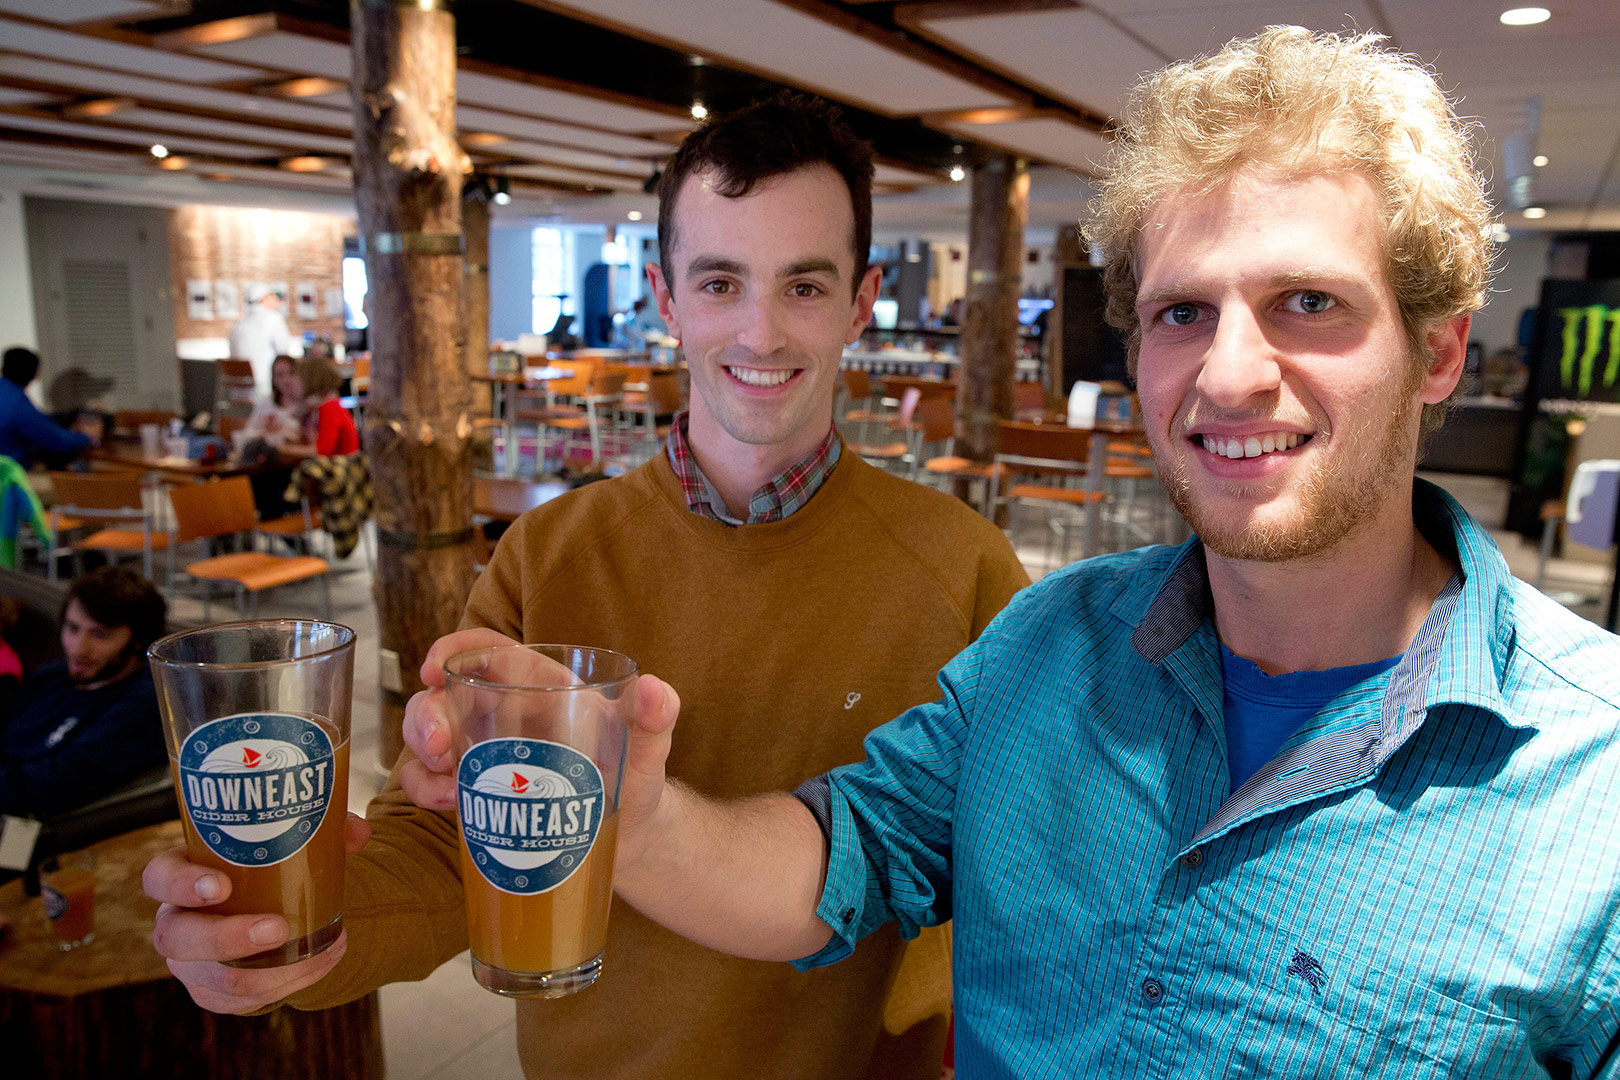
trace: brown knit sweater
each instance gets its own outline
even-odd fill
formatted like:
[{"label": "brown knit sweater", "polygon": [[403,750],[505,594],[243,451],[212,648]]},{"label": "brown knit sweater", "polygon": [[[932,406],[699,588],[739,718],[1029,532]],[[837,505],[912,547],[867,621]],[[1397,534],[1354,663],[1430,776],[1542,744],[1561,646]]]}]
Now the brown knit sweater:
[{"label": "brown knit sweater", "polygon": [[[667,771],[702,792],[722,799],[791,788],[808,777],[861,756],[864,733],[914,704],[937,697],[936,671],[977,635],[1028,578],[1000,531],[956,500],[874,469],[847,452],[813,500],[783,522],[732,528],[691,514],[664,454],[626,477],[586,486],[527,514],[508,531],[468,601],[464,624],[488,626],[521,640],[590,644],[622,651],[673,685],[683,701]],[[518,1042],[526,1075],[551,1078],[930,1078],[938,1076],[949,1000],[949,942],[942,928],[905,944],[892,927],[871,936],[842,964],[801,975],[785,964],[738,959],[691,944],[616,901],[601,978],[592,988],[564,1001],[518,1003]],[[466,946],[454,820],[415,808],[392,781],[369,809],[374,839],[351,863],[345,887],[349,953],[331,976],[291,1000],[306,1009],[349,1000],[385,982],[420,978]]]}]

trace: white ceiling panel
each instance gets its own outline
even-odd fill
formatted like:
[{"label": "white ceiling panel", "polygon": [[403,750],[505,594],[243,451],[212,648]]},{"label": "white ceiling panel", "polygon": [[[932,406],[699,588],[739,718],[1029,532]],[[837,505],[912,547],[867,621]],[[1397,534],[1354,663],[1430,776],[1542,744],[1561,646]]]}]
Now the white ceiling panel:
[{"label": "white ceiling panel", "polygon": [[630,192],[641,192],[640,183],[632,180],[617,180],[596,174],[567,169],[536,165],[520,165],[503,170],[509,175],[540,180],[552,180],[572,184],[591,186],[606,190],[616,190]]},{"label": "white ceiling panel", "polygon": [[214,120],[152,109],[135,108],[114,113],[95,122],[113,126],[147,126],[205,136],[228,137],[274,142],[278,145],[339,154],[346,157],[352,153],[352,143],[349,139],[309,134],[276,128]]},{"label": "white ceiling panel", "polygon": [[52,95],[43,94],[35,91],[17,89],[6,87],[0,87],[0,106],[32,105],[60,100]]},{"label": "white ceiling panel", "polygon": [[256,113],[296,122],[341,129],[352,127],[352,117],[345,110],[321,108],[244,94],[80,67],[67,63],[26,57],[0,52],[0,74],[58,84],[85,92],[128,96],[229,111]]},{"label": "white ceiling panel", "polygon": [[573,166],[581,169],[636,174],[641,177],[650,174],[654,166],[650,163],[635,159],[519,141],[489,148],[480,148],[493,155],[532,158],[556,165]]},{"label": "white ceiling panel", "polygon": [[673,150],[673,146],[655,140],[600,132],[545,120],[538,120],[463,104],[458,107],[458,125],[462,131],[486,131],[598,150],[610,154],[635,158],[665,157]]},{"label": "white ceiling panel", "polygon": [[1011,103],[1006,98],[818,19],[768,0],[635,0],[564,0],[560,3],[589,21],[606,21],[630,34],[677,44],[699,55],[724,61],[888,115],[909,115],[972,108],[1003,107]]},{"label": "white ceiling panel", "polygon": [[[152,134],[107,127],[91,122],[78,122],[12,115],[6,115],[0,119],[0,124],[17,128],[81,138],[129,144],[133,146],[150,146],[155,140]],[[270,147],[227,143],[187,136],[165,135],[162,143],[174,153],[198,153],[237,157],[273,157],[283,152]]]},{"label": "white ceiling panel", "polygon": [[1062,120],[1052,119],[1029,119],[997,124],[946,124],[941,126],[965,138],[981,141],[1055,165],[1095,174],[1106,155],[1109,143],[1100,136]]},{"label": "white ceiling panel", "polygon": [[161,8],[152,0],[0,0],[0,11],[66,24],[116,19],[150,17],[161,13]]},{"label": "white ceiling panel", "polygon": [[874,172],[874,182],[883,184],[908,185],[938,183],[944,179],[940,174],[930,173],[883,164],[876,164]]},{"label": "white ceiling panel", "polygon": [[186,52],[219,58],[236,60],[293,73],[323,76],[348,81],[353,70],[348,44],[281,30],[274,31],[226,42],[188,46]]},{"label": "white ceiling panel", "polygon": [[1328,0],[1257,0],[1244,3],[1183,4],[1169,9],[1162,2],[1151,9],[1127,15],[1119,19],[1126,27],[1164,54],[1167,60],[1186,59],[1214,53],[1232,39],[1251,36],[1274,24],[1300,25],[1315,30],[1356,32],[1373,27],[1370,14],[1363,3]]},{"label": "white ceiling panel", "polygon": [[581,95],[475,72],[463,71],[457,73],[457,101],[542,117],[557,115],[565,116],[574,122],[630,133],[687,128],[693,123],[689,118],[618,104]]},{"label": "white ceiling panel", "polygon": [[924,20],[919,24],[927,34],[949,43],[951,47],[1041,88],[1055,98],[1108,115],[1116,115],[1128,90],[1142,72],[1162,67],[1165,60],[1094,11],[1079,8]]},{"label": "white ceiling panel", "polygon": [[212,82],[256,77],[263,74],[259,69],[217,62],[151,48],[111,41],[87,35],[17,22],[0,21],[0,41],[6,49],[48,57],[71,56],[79,62],[191,82]]}]

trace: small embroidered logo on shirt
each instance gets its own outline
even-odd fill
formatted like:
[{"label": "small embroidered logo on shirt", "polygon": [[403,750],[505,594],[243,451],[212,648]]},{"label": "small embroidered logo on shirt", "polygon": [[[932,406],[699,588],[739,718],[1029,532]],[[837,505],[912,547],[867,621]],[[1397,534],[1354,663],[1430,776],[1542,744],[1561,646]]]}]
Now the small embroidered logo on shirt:
[{"label": "small embroidered logo on shirt", "polygon": [[1288,974],[1302,977],[1311,987],[1314,993],[1319,993],[1328,980],[1327,976],[1321,964],[1316,958],[1301,950],[1296,950],[1286,970]]},{"label": "small embroidered logo on shirt", "polygon": [[862,696],[859,692],[850,692],[846,697],[846,701],[844,707],[847,710],[852,709]]},{"label": "small embroidered logo on shirt", "polygon": [[70,717],[65,720],[47,736],[46,743],[47,748],[55,748],[78,724],[80,720],[76,717]]}]

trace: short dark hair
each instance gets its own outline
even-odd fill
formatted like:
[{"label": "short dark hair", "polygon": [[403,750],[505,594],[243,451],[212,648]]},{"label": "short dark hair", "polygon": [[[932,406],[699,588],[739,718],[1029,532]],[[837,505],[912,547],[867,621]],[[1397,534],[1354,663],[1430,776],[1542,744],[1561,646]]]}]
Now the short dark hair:
[{"label": "short dark hair", "polygon": [[76,600],[87,615],[98,623],[111,628],[128,627],[131,632],[131,649],[140,654],[163,634],[167,610],[166,602],[154,585],[139,573],[123,567],[107,566],[86,573],[72,582],[63,604],[62,613],[64,618],[68,606]]},{"label": "short dark hair", "polygon": [[868,266],[871,242],[873,159],[872,146],[849,129],[838,106],[812,96],[784,91],[771,98],[715,118],[688,136],[668,162],[659,181],[658,235],[660,260],[667,281],[673,278],[670,253],[675,245],[674,203],[685,180],[696,172],[713,171],[718,181],[715,190],[727,199],[748,196],[760,182],[823,163],[838,172],[850,193],[854,222],[852,242],[855,271],[851,294],[857,293]]},{"label": "short dark hair", "polygon": [[13,347],[6,349],[0,362],[0,376],[20,386],[26,387],[37,376],[41,363],[39,356],[31,350],[23,347]]}]

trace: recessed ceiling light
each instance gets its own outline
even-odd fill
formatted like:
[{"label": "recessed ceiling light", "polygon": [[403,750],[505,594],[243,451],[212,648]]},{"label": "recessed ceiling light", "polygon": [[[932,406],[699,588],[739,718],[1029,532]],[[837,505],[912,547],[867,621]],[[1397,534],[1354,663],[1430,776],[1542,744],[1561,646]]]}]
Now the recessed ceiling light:
[{"label": "recessed ceiling light", "polygon": [[1503,12],[1499,17],[1502,24],[1510,26],[1525,26],[1538,24],[1547,21],[1550,17],[1550,12],[1547,8],[1533,7],[1511,9]]},{"label": "recessed ceiling light", "polygon": [[949,173],[949,178],[954,182],[961,182],[965,177],[965,170],[960,166],[953,166]]},{"label": "recessed ceiling light", "polygon": [[691,116],[696,120],[702,120],[706,118],[708,114],[707,108],[700,102],[694,102],[691,108]]},{"label": "recessed ceiling light", "polygon": [[189,164],[188,159],[182,156],[176,155],[171,156],[161,159],[158,164],[161,169],[173,171],[185,169]]},{"label": "recessed ceiling light", "polygon": [[494,202],[499,205],[507,205],[511,203],[512,198],[509,192],[499,191],[494,196]]},{"label": "recessed ceiling light", "polygon": [[631,210],[626,214],[628,221],[637,222],[643,220],[643,215],[641,211],[635,210]]},{"label": "recessed ceiling light", "polygon": [[1524,218],[1534,220],[1544,218],[1547,213],[1546,209],[1538,206],[1532,206],[1524,209],[1522,213]]},{"label": "recessed ceiling light", "polygon": [[311,155],[303,155],[286,158],[279,163],[281,168],[288,171],[303,173],[319,172],[327,168],[331,160],[323,156]]},{"label": "recessed ceiling light", "polygon": [[1545,155],[1537,155],[1531,160],[1534,167],[1544,167],[1548,165],[1550,159]]},{"label": "recessed ceiling light", "polygon": [[163,144],[153,144],[150,148],[150,153],[155,157],[160,159],[165,158],[169,155],[169,151]]}]

